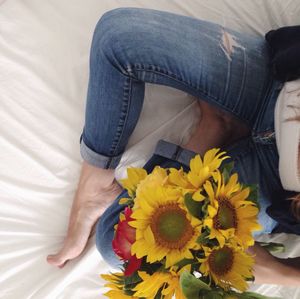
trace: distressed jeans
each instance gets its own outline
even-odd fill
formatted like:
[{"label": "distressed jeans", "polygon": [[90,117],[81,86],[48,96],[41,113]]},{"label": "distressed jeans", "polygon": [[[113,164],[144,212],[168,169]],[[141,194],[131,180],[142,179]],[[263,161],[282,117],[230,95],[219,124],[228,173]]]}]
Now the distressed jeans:
[{"label": "distressed jeans", "polygon": [[92,42],[90,57],[90,73],[86,106],[85,123],[80,139],[80,149],[82,157],[92,165],[103,168],[116,168],[139,118],[144,99],[145,83],[165,85],[181,90],[233,114],[252,128],[254,134],[273,131],[273,114],[275,101],[270,101],[272,95],[277,92],[278,82],[272,79],[268,65],[268,49],[264,38],[237,32],[213,23],[189,17],[156,10],[133,8],[120,8],[106,12],[100,19],[95,29]]},{"label": "distressed jeans", "polygon": [[[226,149],[234,162],[241,182],[259,185],[259,197],[261,208],[259,219],[264,228],[260,233],[271,233],[278,223],[268,215],[267,210],[271,205],[282,201],[288,195],[281,185],[278,172],[278,158],[274,130],[274,107],[282,84],[272,78],[268,64],[268,47],[263,37],[240,33],[213,23],[189,17],[156,10],[133,8],[120,8],[109,11],[103,15],[96,26],[92,42],[90,58],[90,72],[84,129],[80,138],[80,151],[83,158],[92,165],[103,168],[113,168],[117,166],[139,118],[144,99],[145,83],[150,83],[164,85],[179,89],[228,112],[247,124],[251,129],[252,135],[237,142]],[[97,247],[104,259],[115,268],[121,263],[113,253],[111,243],[114,232],[113,226],[118,222],[119,214],[125,207],[118,204],[119,198],[126,196],[125,190],[106,211],[97,223],[96,236]],[[188,160],[196,154],[168,142],[160,141],[153,156],[144,167],[149,173],[156,164],[165,167],[183,167],[188,171]]]}]

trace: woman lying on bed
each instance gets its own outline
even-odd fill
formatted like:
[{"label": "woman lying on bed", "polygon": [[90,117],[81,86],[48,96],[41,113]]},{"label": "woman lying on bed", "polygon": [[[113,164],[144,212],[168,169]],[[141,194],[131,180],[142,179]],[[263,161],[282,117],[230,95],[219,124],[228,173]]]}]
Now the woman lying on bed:
[{"label": "woman lying on bed", "polygon": [[[259,197],[261,209],[258,219],[265,229],[259,233],[286,232],[300,234],[300,225],[297,221],[297,200],[286,200],[296,196],[295,191],[300,191],[298,176],[298,136],[290,136],[288,157],[297,163],[287,172],[282,169],[278,170],[279,158],[284,159],[278,146],[277,127],[282,128],[280,121],[280,110],[274,120],[275,105],[283,85],[272,77],[268,63],[268,48],[264,38],[239,33],[222,27],[216,24],[193,18],[155,10],[130,8],[114,9],[104,14],[98,23],[93,38],[90,60],[90,73],[84,130],[80,139],[80,150],[84,160],[79,183],[72,208],[67,236],[61,250],[55,255],[48,256],[48,263],[62,268],[66,262],[78,256],[84,249],[93,227],[98,220],[96,231],[97,246],[104,259],[113,266],[118,265],[118,259],[114,256],[111,245],[113,234],[113,227],[117,221],[122,207],[115,198],[123,191],[114,179],[114,170],[118,164],[138,120],[143,103],[146,82],[174,87],[195,96],[198,100],[202,116],[197,128],[188,143],[180,146],[163,141],[158,143],[154,154],[144,167],[149,171],[156,165],[163,167],[178,167],[189,164],[189,159],[197,153],[203,154],[212,147],[221,147],[232,157],[241,182],[249,184],[259,184]],[[300,270],[293,259],[282,260],[274,257],[256,244],[251,250],[256,254],[255,274],[257,283],[270,283],[288,285],[299,284]],[[296,143],[296,153],[292,150]],[[292,126],[298,126],[291,120]]]}]

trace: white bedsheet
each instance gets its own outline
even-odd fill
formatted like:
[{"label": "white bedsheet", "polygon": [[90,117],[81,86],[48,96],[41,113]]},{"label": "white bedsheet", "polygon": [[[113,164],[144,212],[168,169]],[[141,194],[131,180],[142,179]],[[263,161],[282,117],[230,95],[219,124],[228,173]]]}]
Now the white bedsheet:
[{"label": "white bedsheet", "polygon": [[[90,43],[95,24],[103,13],[113,8],[129,6],[159,9],[218,22],[225,26],[259,34],[280,26],[300,23],[300,0],[187,0],[183,1],[151,0],[47,0],[0,0],[0,299],[82,299],[103,298],[103,281],[97,276],[110,270],[96,250],[92,238],[83,255],[66,265],[64,269],[59,270],[46,264],[46,254],[56,252],[60,247],[66,232],[69,211],[79,177],[81,159],[79,151],[79,138],[83,127],[86,91],[88,78],[88,62]],[[187,137],[198,115],[193,98],[186,94],[170,88],[147,84],[144,109],[141,118],[118,169],[118,177],[123,176],[125,167],[129,165],[141,166],[149,157],[158,139],[162,138],[180,143]],[[253,286],[252,288],[264,294],[280,296],[287,299],[300,299],[300,289],[272,286]],[[276,235],[273,239],[284,242],[287,247],[286,255],[295,256],[300,254],[300,239],[294,236]],[[158,111],[156,105],[162,107]]]}]

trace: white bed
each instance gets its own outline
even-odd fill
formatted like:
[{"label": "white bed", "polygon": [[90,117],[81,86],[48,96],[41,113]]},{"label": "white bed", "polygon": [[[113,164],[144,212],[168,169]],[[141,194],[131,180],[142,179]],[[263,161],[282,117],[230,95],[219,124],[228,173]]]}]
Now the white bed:
[{"label": "white bed", "polygon": [[[81,158],[79,150],[79,139],[83,126],[88,73],[89,48],[95,24],[103,13],[113,8],[129,6],[159,9],[218,22],[225,26],[262,35],[272,28],[300,23],[300,0],[187,0],[183,1],[151,0],[47,0],[0,0],[0,276],[0,299],[82,299],[103,298],[103,283],[98,274],[110,271],[98,253],[92,238],[83,255],[68,264],[60,270],[46,264],[47,254],[56,252],[61,246],[67,227],[68,215],[79,177]],[[198,114],[194,107],[194,99],[184,93],[167,87],[147,85],[145,103],[141,120],[132,137],[130,143],[117,171],[118,177],[123,176],[125,167],[129,165],[142,166],[149,156],[158,139],[163,138],[175,142],[180,142],[187,137]],[[250,287],[263,294],[278,296],[287,299],[300,299],[300,289],[261,285]],[[286,255],[293,256],[300,255],[300,239],[295,236],[275,235],[271,239],[283,242],[287,247]],[[152,112],[155,101],[162,107],[159,114]]]}]

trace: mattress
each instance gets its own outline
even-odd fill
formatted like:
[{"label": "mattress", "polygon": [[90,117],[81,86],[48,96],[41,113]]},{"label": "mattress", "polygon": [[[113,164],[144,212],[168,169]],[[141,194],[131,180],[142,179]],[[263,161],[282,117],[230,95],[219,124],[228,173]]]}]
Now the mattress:
[{"label": "mattress", "polygon": [[[82,160],[79,149],[79,140],[84,124],[84,114],[87,88],[89,51],[94,27],[101,15],[107,11],[119,7],[138,7],[158,9],[212,21],[237,30],[262,35],[270,29],[299,23],[300,0],[184,0],[100,0],[47,0],[0,0],[0,207],[0,299],[90,299],[103,298],[104,287],[99,275],[111,270],[96,250],[94,236],[89,241],[88,246],[82,255],[69,263],[61,270],[47,264],[46,259],[47,254],[56,252],[62,244],[67,228],[69,212],[79,177]],[[158,139],[163,139],[180,144],[187,139],[200,114],[195,105],[195,99],[190,95],[168,87],[146,84],[145,102],[140,120],[131,138],[117,171],[117,178],[124,177],[126,166],[142,166],[150,156]],[[300,298],[300,288],[289,288],[272,285],[252,285],[251,289],[266,295],[292,299]],[[283,256],[300,256],[300,238],[292,235],[279,234],[268,236],[260,236],[261,240],[273,240],[285,243],[287,249]],[[160,106],[159,112],[154,108]]]}]

